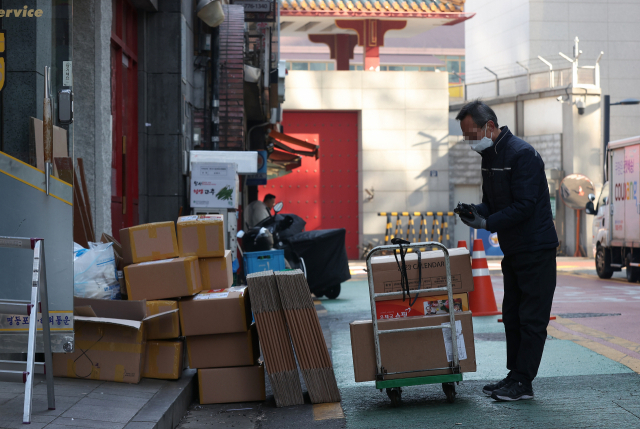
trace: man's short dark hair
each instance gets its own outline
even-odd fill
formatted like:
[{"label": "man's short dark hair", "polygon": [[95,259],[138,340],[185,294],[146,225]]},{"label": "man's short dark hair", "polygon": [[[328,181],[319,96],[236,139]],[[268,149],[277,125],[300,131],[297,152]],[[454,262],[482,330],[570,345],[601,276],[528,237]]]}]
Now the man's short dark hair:
[{"label": "man's short dark hair", "polygon": [[276,198],[276,196],[272,194],[268,194],[263,198],[263,202],[265,202],[265,203],[270,200]]},{"label": "man's short dark hair", "polygon": [[484,127],[486,123],[492,120],[496,128],[499,128],[497,117],[494,111],[485,103],[479,100],[475,100],[463,106],[456,117],[456,120],[462,121],[466,117],[470,115],[475,124],[479,127]]}]

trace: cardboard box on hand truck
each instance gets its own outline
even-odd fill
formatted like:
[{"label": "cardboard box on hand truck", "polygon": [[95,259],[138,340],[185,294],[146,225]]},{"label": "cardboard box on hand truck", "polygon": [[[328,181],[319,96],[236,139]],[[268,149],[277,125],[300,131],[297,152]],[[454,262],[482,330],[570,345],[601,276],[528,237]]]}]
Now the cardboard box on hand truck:
[{"label": "cardboard box on hand truck", "polygon": [[194,295],[202,289],[198,259],[194,257],[175,258],[136,264],[125,267],[125,279],[127,287],[127,292],[129,299],[134,300],[146,299],[151,300],[157,300]]},{"label": "cardboard box on hand truck", "polygon": [[[406,300],[397,299],[386,301],[376,301],[376,311],[378,319],[389,319],[418,316],[448,314],[451,308],[448,302],[448,295],[443,295],[419,297],[414,301],[413,294],[410,300],[407,296]],[[468,294],[463,293],[459,294],[453,294],[454,308],[455,312],[469,311]],[[413,306],[409,305],[413,302]]]},{"label": "cardboard box on hand truck", "polygon": [[[442,251],[421,252],[421,269],[419,269],[417,253],[409,253],[405,255],[406,269],[410,290],[446,287],[446,273],[444,255]],[[375,256],[371,258],[371,267],[375,293],[381,293],[402,291],[401,284],[401,273],[394,255],[387,256]],[[464,293],[473,291],[474,287],[469,251],[464,248],[449,249],[453,293]],[[443,295],[442,291],[430,293],[420,293],[420,297],[436,295]],[[398,297],[378,297],[376,301],[398,300]],[[422,282],[421,288],[419,284],[420,275]],[[399,254],[397,259],[401,263]]]},{"label": "cardboard box on hand truck", "polygon": [[[387,373],[409,371],[416,371],[433,368],[446,368],[452,360],[451,332],[447,329],[440,329],[404,332],[379,335],[382,364]],[[350,327],[355,382],[374,381],[377,373],[372,320],[351,322]],[[472,318],[471,312],[456,313],[459,361],[462,373],[476,371],[476,365]],[[378,325],[379,330],[387,330],[439,325],[450,322],[449,315],[435,315],[383,320],[379,320]],[[449,374],[449,369],[434,371],[427,371],[385,376],[386,380]]]},{"label": "cardboard box on hand truck", "polygon": [[146,305],[144,301],[128,301],[74,298],[75,350],[71,353],[53,353],[53,376],[133,383],[140,381],[146,348],[144,322],[160,316],[146,317]]}]

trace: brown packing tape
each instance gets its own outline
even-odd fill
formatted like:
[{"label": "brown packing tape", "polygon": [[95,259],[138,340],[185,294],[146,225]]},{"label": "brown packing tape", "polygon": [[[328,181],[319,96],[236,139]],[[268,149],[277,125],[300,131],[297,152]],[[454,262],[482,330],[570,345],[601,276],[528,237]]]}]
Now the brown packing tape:
[{"label": "brown packing tape", "polygon": [[120,364],[115,366],[115,374],[114,381],[117,382],[123,382],[124,378],[125,370],[124,365],[120,365]]},{"label": "brown packing tape", "polygon": [[147,351],[147,355],[146,359],[148,363],[149,373],[141,375],[144,377],[148,377],[150,375],[159,375],[158,360],[158,356],[160,352],[160,343],[156,341],[148,341],[146,351]]},{"label": "brown packing tape", "polygon": [[210,281],[209,264],[205,263],[201,263],[203,264],[199,264],[200,272],[202,279],[202,289],[207,290],[211,289],[210,286]]},{"label": "brown packing tape", "polygon": [[197,257],[191,256],[191,257],[185,257],[184,264],[187,281],[187,286],[189,290],[190,295],[193,295],[198,292],[202,290],[202,283],[200,270]]},{"label": "brown packing tape", "polygon": [[[178,248],[175,230],[175,224],[172,222],[157,222],[128,228],[127,231],[129,235],[128,240],[130,244],[133,262],[136,263],[173,258],[178,256]],[[168,228],[172,243],[173,250],[168,253],[164,253],[157,251],[151,251],[151,257],[139,257],[135,237],[136,233],[140,237],[139,233],[143,231],[147,231],[147,237],[151,239],[158,239],[158,229]]]},{"label": "brown packing tape", "polygon": [[198,370],[198,380],[199,398],[200,404],[203,404],[203,397],[204,399],[203,392],[202,374],[201,370]]},{"label": "brown packing tape", "polygon": [[104,342],[88,341],[75,341],[75,347],[84,350],[109,351],[113,352],[134,353],[138,354],[143,352],[144,343],[137,344],[125,343]]},{"label": "brown packing tape", "polygon": [[124,267],[124,276],[125,278],[126,292],[129,297],[131,295],[130,288],[130,284],[128,278],[128,267]]},{"label": "brown packing tape", "polygon": [[173,310],[178,309],[178,302],[174,300],[152,300],[146,302],[147,310],[147,317],[169,311]]}]

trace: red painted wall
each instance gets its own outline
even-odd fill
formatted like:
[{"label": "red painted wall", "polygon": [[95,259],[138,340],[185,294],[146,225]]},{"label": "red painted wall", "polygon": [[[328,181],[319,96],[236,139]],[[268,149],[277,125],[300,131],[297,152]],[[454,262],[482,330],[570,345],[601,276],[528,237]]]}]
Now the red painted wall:
[{"label": "red painted wall", "polygon": [[277,201],[282,201],[284,205],[283,213],[294,213],[302,217],[307,223],[306,230],[322,229],[345,228],[347,253],[350,259],[359,259],[358,242],[359,233],[358,228],[358,112],[284,112],[283,131],[287,134],[320,146],[320,156],[318,160],[310,157],[303,157],[301,166],[289,174],[280,178],[269,180],[268,185],[259,187],[259,199],[268,193],[274,194]]}]

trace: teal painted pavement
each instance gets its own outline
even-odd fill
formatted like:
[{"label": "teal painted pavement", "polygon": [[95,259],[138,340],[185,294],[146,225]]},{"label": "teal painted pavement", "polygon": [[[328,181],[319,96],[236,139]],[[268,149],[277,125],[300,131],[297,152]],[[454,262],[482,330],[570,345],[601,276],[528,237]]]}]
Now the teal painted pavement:
[{"label": "teal painted pavement", "polygon": [[640,400],[640,377],[625,366],[610,360],[572,342],[550,338],[547,342],[538,377],[534,383],[535,400],[510,403],[498,403],[483,394],[480,389],[488,381],[494,381],[505,376],[506,348],[502,324],[497,323],[497,317],[474,318],[475,347],[478,372],[464,374],[465,379],[457,388],[458,395],[455,404],[448,404],[439,385],[414,386],[403,389],[403,406],[393,409],[386,394],[375,389],[373,382],[355,384],[348,324],[354,320],[371,318],[367,285],[365,281],[352,281],[344,284],[338,300],[323,300],[331,330],[332,353],[336,375],[342,395],[342,403],[348,428],[433,427],[466,427],[481,428],[532,427],[541,428],[640,427]]}]

